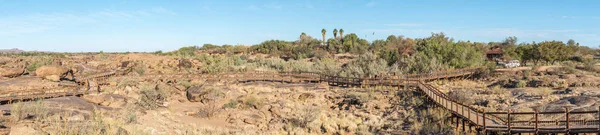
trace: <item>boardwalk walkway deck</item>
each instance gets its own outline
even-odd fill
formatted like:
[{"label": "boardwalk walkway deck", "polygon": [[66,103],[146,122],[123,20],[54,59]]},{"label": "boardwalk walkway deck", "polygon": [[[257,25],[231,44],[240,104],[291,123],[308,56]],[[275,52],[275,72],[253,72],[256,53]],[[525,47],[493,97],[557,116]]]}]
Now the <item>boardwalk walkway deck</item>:
[{"label": "boardwalk walkway deck", "polygon": [[[314,73],[288,73],[266,72],[231,73],[213,74],[199,74],[155,75],[146,75],[164,78],[168,78],[171,76],[194,76],[204,78],[208,81],[223,81],[239,83],[240,82],[263,81],[286,82],[290,83],[297,82],[326,82],[331,85],[351,87],[385,86],[402,88],[413,87],[422,92],[427,98],[438,106],[443,108],[456,116],[457,120],[462,119],[463,125],[463,130],[465,125],[470,125],[475,127],[479,133],[495,132],[520,133],[600,133],[600,111],[587,111],[573,112],[568,110],[557,112],[487,112],[482,109],[478,109],[455,100],[426,82],[433,80],[472,76],[478,73],[478,69],[461,69],[463,70],[447,71],[425,74],[389,75],[373,78],[355,78],[325,75]],[[105,84],[109,77],[113,77],[119,74],[115,72],[106,72],[84,77],[77,81],[79,85],[75,87],[71,86],[71,90],[35,91],[24,91],[17,93],[0,93],[0,101],[12,101],[18,99],[48,98],[52,97],[85,94],[90,92],[90,82],[95,82],[95,84]],[[539,120],[540,115],[555,115],[558,119],[550,120]],[[572,115],[589,115],[594,116],[594,119],[579,119]],[[526,116],[530,119],[522,120],[517,120],[516,116]]]}]

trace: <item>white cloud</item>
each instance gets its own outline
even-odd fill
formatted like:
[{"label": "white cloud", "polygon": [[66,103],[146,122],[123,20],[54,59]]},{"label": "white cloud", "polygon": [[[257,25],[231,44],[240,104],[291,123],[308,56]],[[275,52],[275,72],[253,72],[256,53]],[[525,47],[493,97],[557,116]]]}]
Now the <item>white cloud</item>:
[{"label": "white cloud", "polygon": [[308,3],[308,0],[306,3],[302,4],[297,4],[297,6],[304,8],[311,9],[315,8],[314,7],[312,4]]},{"label": "white cloud", "polygon": [[76,25],[105,22],[108,20],[115,20],[119,21],[133,19],[138,19],[151,16],[160,15],[176,15],[176,13],[167,9],[160,7],[146,10],[130,11],[120,11],[108,9],[94,12],[84,13],[65,12],[53,13],[39,13],[24,15],[14,16],[0,17],[0,27],[3,29],[0,32],[0,36],[8,36],[18,34],[33,33],[42,32],[54,29]]},{"label": "white cloud", "polygon": [[376,6],[377,3],[375,1],[371,1],[369,2],[364,6],[368,7],[372,7]]},{"label": "white cloud", "polygon": [[423,24],[411,23],[399,23],[397,24],[384,24],[387,26],[393,26],[408,27],[414,27],[423,26]]},{"label": "white cloud", "polygon": [[563,16],[559,16],[559,18],[566,19],[600,19],[600,16],[569,16],[565,15]]},{"label": "white cloud", "polygon": [[253,11],[265,9],[279,10],[283,9],[284,6],[276,3],[272,3],[268,4],[264,4],[260,6],[254,5],[252,5],[248,6],[247,10],[253,10]]},{"label": "white cloud", "polygon": [[270,9],[281,9],[284,7],[282,5],[274,3],[270,3],[272,4],[266,4],[262,6],[262,7]]},{"label": "white cloud", "polygon": [[152,11],[156,13],[163,14],[173,15],[177,15],[177,13],[162,7],[155,7],[157,8],[153,8]]}]

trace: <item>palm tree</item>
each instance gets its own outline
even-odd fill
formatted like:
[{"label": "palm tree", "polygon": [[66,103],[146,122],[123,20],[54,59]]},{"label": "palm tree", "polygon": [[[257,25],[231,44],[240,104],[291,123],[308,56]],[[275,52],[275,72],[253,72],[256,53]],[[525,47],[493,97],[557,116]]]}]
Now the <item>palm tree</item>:
[{"label": "palm tree", "polygon": [[333,30],[334,38],[334,39],[337,38],[338,31],[339,30],[335,29]]},{"label": "palm tree", "polygon": [[322,33],[323,41],[323,46],[325,44],[326,38],[325,40],[326,36],[326,30],[323,28],[321,32]]},{"label": "palm tree", "polygon": [[339,32],[340,34],[340,38],[343,45],[344,39],[343,41],[344,36],[343,38],[344,30],[340,28]]}]

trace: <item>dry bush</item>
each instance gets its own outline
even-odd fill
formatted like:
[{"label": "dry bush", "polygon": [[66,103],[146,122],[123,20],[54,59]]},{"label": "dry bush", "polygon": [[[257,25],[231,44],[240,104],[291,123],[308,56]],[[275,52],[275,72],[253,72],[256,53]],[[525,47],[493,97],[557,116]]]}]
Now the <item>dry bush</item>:
[{"label": "dry bush", "polygon": [[531,70],[524,70],[522,74],[523,77],[521,78],[527,80],[532,76],[534,75],[534,72]]},{"label": "dry bush", "polygon": [[553,92],[554,91],[550,88],[545,87],[543,88],[539,88],[537,92],[539,95],[540,97],[541,95],[543,99],[544,98],[552,94]]},{"label": "dry bush", "polygon": [[240,99],[244,106],[244,108],[251,108],[258,109],[264,105],[263,101],[255,95],[246,95],[240,98]]},{"label": "dry bush", "polygon": [[523,80],[519,80],[515,85],[516,88],[523,88],[527,86],[527,81]]},{"label": "dry bush", "polygon": [[376,98],[372,93],[372,92],[367,93],[355,92],[348,92],[350,93],[345,93],[347,94],[343,97],[346,99],[351,101],[347,101],[350,102],[352,104],[356,104],[361,105],[370,101]]},{"label": "dry bush", "polygon": [[193,86],[197,86],[201,84],[195,83],[193,83],[189,80],[181,80],[183,81],[179,81],[178,80],[177,85],[179,85],[183,86],[187,89]]},{"label": "dry bush", "polygon": [[13,121],[20,121],[22,118],[23,112],[24,114],[23,109],[23,103],[21,102],[16,102],[18,103],[13,103],[11,109],[11,116],[13,117]]},{"label": "dry bush", "polygon": [[151,110],[163,106],[163,103],[167,100],[168,96],[167,93],[154,87],[148,85],[144,85],[139,92],[140,97],[137,103],[136,104],[141,107],[145,109]]},{"label": "dry bush", "polygon": [[137,73],[139,75],[144,75],[146,72],[146,65],[142,62],[138,62],[138,64],[137,62],[133,68],[133,71]]},{"label": "dry bush", "polygon": [[122,123],[127,124],[136,123],[137,121],[137,115],[136,113],[139,108],[136,106],[131,104],[127,104],[122,110],[120,114],[120,115],[117,116],[121,119]]},{"label": "dry bush", "polygon": [[486,90],[490,92],[490,94],[497,95],[506,95],[510,93],[511,92],[509,92],[505,89],[504,89],[499,85],[497,85],[492,87],[488,90]]},{"label": "dry bush", "polygon": [[475,100],[473,99],[474,93],[471,93],[464,90],[460,90],[462,91],[451,91],[448,96],[457,101],[466,105],[470,105],[475,103]]},{"label": "dry bush", "polygon": [[[72,123],[64,119],[60,119],[60,117],[53,118],[52,121],[46,131],[50,134],[65,135],[69,135],[90,134],[94,135],[109,134],[119,135],[132,134],[136,133],[129,133],[124,129],[120,127],[124,124],[114,121],[109,121],[105,120],[104,115],[97,110],[94,110],[91,114],[89,121],[78,123]],[[68,116],[67,114],[63,116]]]},{"label": "dry bush", "polygon": [[[140,81],[139,79],[131,77],[122,77],[118,80],[116,80],[117,84],[117,88],[121,89],[126,87],[128,86],[132,87],[138,85]],[[111,79],[113,79],[112,77]]]},{"label": "dry bush", "polygon": [[296,111],[296,117],[292,119],[291,120],[293,124],[299,127],[306,128],[309,123],[314,121],[318,118],[320,117],[321,111],[318,107],[310,105],[309,105],[301,108]]},{"label": "dry bush", "polygon": [[195,116],[205,118],[211,118],[217,114],[222,108],[222,107],[217,106],[217,105],[213,103],[211,104],[207,104],[201,107],[200,107]]},{"label": "dry bush", "polygon": [[206,97],[206,102],[202,102],[206,104],[200,108],[196,116],[212,118],[210,117],[212,117],[220,111],[223,107],[216,104],[219,99],[224,96],[226,96],[218,89],[213,87],[209,87],[207,92],[208,97]]},{"label": "dry bush", "polygon": [[565,66],[558,69],[558,71],[559,71],[563,74],[573,74],[577,73],[577,69],[573,66]]},{"label": "dry bush", "polygon": [[44,120],[49,114],[49,112],[43,102],[43,100],[37,100],[29,103],[19,102],[12,104],[11,113],[11,115],[14,121],[19,121],[24,119],[25,118],[34,118],[34,120],[39,121]]}]

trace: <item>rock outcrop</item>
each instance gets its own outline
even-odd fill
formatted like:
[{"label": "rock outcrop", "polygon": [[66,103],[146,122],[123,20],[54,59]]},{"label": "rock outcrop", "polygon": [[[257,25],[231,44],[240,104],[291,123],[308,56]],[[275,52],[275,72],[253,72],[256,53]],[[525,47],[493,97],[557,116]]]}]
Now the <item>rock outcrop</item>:
[{"label": "rock outcrop", "polygon": [[[62,66],[48,65],[49,66],[44,66],[37,68],[35,72],[36,74],[36,76],[41,77],[47,79],[51,81],[59,81],[61,77],[62,78],[65,78],[71,71],[71,70],[67,68]],[[58,79],[55,78],[58,77]]]},{"label": "rock outcrop", "polygon": [[23,73],[24,75],[25,70],[21,68],[0,68],[0,76],[4,77],[8,77],[11,78],[21,76]]}]

